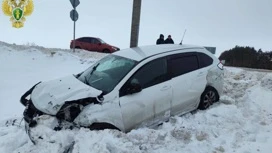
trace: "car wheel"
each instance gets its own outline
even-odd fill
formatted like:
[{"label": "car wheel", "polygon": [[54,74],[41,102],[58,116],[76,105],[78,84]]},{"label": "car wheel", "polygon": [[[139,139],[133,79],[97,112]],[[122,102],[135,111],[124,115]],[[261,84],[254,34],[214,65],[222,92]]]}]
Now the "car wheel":
[{"label": "car wheel", "polygon": [[74,47],[77,49],[81,49],[82,48],[78,46]]},{"label": "car wheel", "polygon": [[105,123],[94,123],[88,128],[91,130],[99,130],[112,129],[119,130],[119,131],[121,130],[111,124]]},{"label": "car wheel", "polygon": [[104,48],[103,53],[110,53],[110,50],[106,49],[105,50]]},{"label": "car wheel", "polygon": [[212,87],[208,86],[204,91],[201,96],[199,106],[198,108],[201,110],[204,110],[210,107],[211,105],[219,100],[219,96],[216,90]]}]

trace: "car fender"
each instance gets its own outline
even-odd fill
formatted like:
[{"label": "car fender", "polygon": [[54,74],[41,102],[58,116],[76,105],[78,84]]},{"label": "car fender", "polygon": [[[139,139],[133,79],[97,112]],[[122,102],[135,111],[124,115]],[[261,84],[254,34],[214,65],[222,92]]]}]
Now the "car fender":
[{"label": "car fender", "polygon": [[218,91],[219,97],[222,94],[223,90],[223,82],[224,78],[223,80],[224,71],[218,69],[217,66],[213,66],[212,68],[208,70],[207,79],[207,86],[211,86],[216,89],[217,93]]},{"label": "car fender", "polygon": [[94,123],[107,123],[112,125],[122,131],[125,131],[120,107],[118,102],[106,102],[108,103],[96,104],[91,104],[85,107],[82,111],[77,117],[74,121],[77,124],[84,127],[89,127]]}]

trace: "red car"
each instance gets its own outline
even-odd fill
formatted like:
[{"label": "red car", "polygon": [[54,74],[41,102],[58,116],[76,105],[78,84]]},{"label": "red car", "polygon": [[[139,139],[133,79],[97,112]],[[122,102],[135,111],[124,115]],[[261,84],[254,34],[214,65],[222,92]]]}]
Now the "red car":
[{"label": "red car", "polygon": [[[119,48],[108,44],[101,39],[100,38],[90,37],[82,37],[75,40],[75,48],[80,49],[84,49],[84,50],[100,52],[107,53],[112,53],[117,51],[120,50]],[[70,44],[70,47],[72,50],[73,46],[73,39]]]}]

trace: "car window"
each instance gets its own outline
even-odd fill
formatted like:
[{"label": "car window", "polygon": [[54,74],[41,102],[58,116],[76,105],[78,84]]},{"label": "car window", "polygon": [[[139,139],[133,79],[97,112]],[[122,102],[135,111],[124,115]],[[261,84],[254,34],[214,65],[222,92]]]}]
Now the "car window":
[{"label": "car window", "polygon": [[213,61],[213,59],[209,56],[204,53],[198,53],[199,60],[199,64],[200,68],[206,67],[210,65],[212,65]]},{"label": "car window", "polygon": [[117,56],[114,58],[110,56],[109,55],[107,60],[103,60],[105,61],[103,63],[102,61],[96,69],[96,71],[101,71],[99,72],[106,71],[112,69],[118,68],[119,67],[123,67],[124,69],[126,65],[134,65],[135,63],[135,62],[131,60],[127,60],[126,58],[118,58]]},{"label": "car window", "polygon": [[85,42],[85,38],[81,38],[77,39],[77,40],[81,42]]},{"label": "car window", "polygon": [[92,39],[94,38],[85,38],[85,42],[90,43],[92,43]]},{"label": "car window", "polygon": [[171,75],[171,77],[174,77],[188,73],[197,69],[198,69],[198,61],[197,56],[193,55],[189,56],[186,56],[174,58],[170,59],[169,64]]},{"label": "car window", "polygon": [[107,93],[114,89],[114,88],[123,78],[137,63],[136,61],[116,55],[110,54],[100,60],[95,64],[90,67],[81,74],[78,78],[78,79],[86,84],[91,86],[106,93]]},{"label": "car window", "polygon": [[102,44],[106,44],[106,42],[99,38],[97,38],[99,42],[100,41]]},{"label": "car window", "polygon": [[82,37],[84,38],[77,39],[81,42],[87,42],[87,43],[91,41],[89,39],[91,38]]},{"label": "car window", "polygon": [[101,42],[100,41],[94,38],[93,37],[92,42],[93,44],[97,44]]},{"label": "car window", "polygon": [[161,58],[150,62],[146,64],[135,73],[130,79],[130,81],[136,79],[140,84],[143,89],[163,82],[166,81],[167,77],[167,62],[165,58]]}]

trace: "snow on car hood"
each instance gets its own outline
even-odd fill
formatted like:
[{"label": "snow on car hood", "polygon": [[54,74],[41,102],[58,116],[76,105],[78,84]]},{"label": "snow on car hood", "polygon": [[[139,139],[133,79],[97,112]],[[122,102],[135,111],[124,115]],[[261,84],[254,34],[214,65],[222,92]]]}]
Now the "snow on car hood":
[{"label": "snow on car hood", "polygon": [[102,93],[102,91],[98,90],[87,85],[82,82],[76,78],[72,75],[66,77],[41,83],[37,85],[34,89],[31,94],[31,98],[34,106],[39,110],[45,113],[52,115],[56,115],[62,106],[66,101],[71,101],[85,98],[90,97],[96,97]]}]

